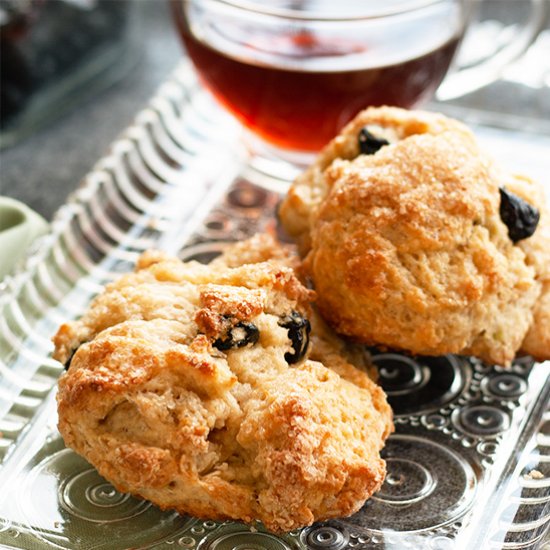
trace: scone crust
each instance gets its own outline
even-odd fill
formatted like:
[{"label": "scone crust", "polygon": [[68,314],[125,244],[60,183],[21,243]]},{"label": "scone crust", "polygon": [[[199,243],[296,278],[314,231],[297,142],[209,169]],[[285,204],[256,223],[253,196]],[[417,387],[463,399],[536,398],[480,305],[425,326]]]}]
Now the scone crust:
[{"label": "scone crust", "polygon": [[[69,360],[72,348],[77,347],[66,374],[60,379],[58,396],[59,428],[66,443],[86,458],[120,490],[149,499],[162,508],[210,519],[260,520],[272,531],[287,531],[319,520],[353,513],[381,486],[386,468],[379,452],[393,427],[390,410],[382,390],[361,370],[348,363],[342,342],[333,337],[324,338],[322,328],[310,347],[311,358],[289,366],[284,357],[291,348],[287,330],[279,324],[280,316],[291,310],[312,316],[308,304],[312,293],[302,286],[286,263],[294,261],[278,248],[273,260],[264,261],[272,242],[260,237],[247,248],[244,261],[261,261],[240,266],[238,248],[210,266],[186,263],[151,252],[142,257],[135,272],[110,285],[81,320],[61,328],[56,338],[56,358]],[[259,342],[223,352],[212,346],[219,316],[254,324],[259,330]]]}]

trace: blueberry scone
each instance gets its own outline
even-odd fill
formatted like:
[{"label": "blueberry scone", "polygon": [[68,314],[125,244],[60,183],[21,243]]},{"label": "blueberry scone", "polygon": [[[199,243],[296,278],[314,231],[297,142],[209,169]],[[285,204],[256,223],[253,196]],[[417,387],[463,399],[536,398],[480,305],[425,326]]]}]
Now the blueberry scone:
[{"label": "blueberry scone", "polygon": [[304,267],[318,295],[318,309],[336,331],[362,342],[427,355],[454,353],[473,355],[490,362],[507,365],[520,350],[541,359],[550,359],[550,221],[541,188],[527,179],[506,174],[481,152],[472,133],[464,125],[439,114],[385,108],[370,108],[360,114],[321,153],[317,161],[295,181],[280,209],[280,217],[288,232],[298,239],[305,258]]},{"label": "blueberry scone", "polygon": [[295,277],[290,256],[265,236],[240,244],[209,265],[181,261],[152,251],[141,256],[134,272],[107,286],[80,320],[63,325],[54,338],[56,358],[66,364],[68,370],[60,379],[58,397],[59,429],[67,445],[85,457],[118,489],[148,499],[162,508],[210,519],[260,520],[272,531],[287,531],[322,519],[352,514],[382,485],[386,467],[379,453],[392,427],[391,413],[384,394],[363,369],[349,363],[360,356],[324,329],[320,321],[312,320],[318,335],[311,334],[311,292]]}]

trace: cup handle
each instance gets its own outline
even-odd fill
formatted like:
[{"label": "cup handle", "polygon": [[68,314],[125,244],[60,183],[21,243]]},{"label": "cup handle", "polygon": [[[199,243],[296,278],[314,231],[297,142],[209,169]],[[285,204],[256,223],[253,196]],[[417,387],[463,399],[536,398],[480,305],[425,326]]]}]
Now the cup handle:
[{"label": "cup handle", "polygon": [[498,79],[503,70],[506,66],[520,57],[534,41],[542,28],[545,17],[545,0],[530,0],[530,13],[529,18],[516,32],[508,44],[495,54],[467,67],[458,67],[446,77],[436,92],[436,99],[442,101],[450,100],[465,95],[491,83]]}]

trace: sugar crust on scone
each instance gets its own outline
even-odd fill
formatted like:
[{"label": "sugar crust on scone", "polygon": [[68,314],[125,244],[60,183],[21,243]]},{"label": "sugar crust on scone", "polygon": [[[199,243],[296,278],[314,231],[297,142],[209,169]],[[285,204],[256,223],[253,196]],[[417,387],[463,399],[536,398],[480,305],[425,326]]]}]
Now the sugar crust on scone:
[{"label": "sugar crust on scone", "polygon": [[[135,271],[109,285],[80,320],[62,326],[55,338],[56,358],[71,365],[60,380],[58,397],[59,429],[66,443],[86,458],[118,489],[150,500],[162,508],[211,519],[261,520],[272,531],[286,531],[312,522],[353,513],[382,485],[386,467],[379,453],[392,427],[391,413],[383,392],[364,371],[349,364],[356,353],[357,364],[365,360],[332,334],[308,311],[311,292],[302,285],[288,266],[294,261],[265,236],[235,247],[208,266],[149,253],[142,256]],[[314,326],[308,358],[291,365],[284,358],[291,348],[288,332],[279,322],[291,310],[310,317]],[[229,319],[234,323],[253,323],[259,331],[258,343],[222,352],[211,345]],[[241,266],[240,257],[249,263]]]},{"label": "sugar crust on scone", "polygon": [[328,186],[323,173],[336,159],[349,160],[356,158],[359,154],[358,133],[363,127],[367,126],[391,142],[405,139],[413,135],[426,134],[436,135],[451,130],[461,134],[470,139],[474,139],[473,135],[464,124],[437,113],[407,110],[389,107],[367,109],[361,112],[343,128],[341,132],[321,151],[313,164],[295,179],[279,209],[279,214],[286,230],[297,240],[302,251],[308,251],[310,244],[310,229],[314,223],[313,218],[318,207],[328,193]]},{"label": "sugar crust on scone", "polygon": [[[369,108],[356,117],[321,153],[317,161],[294,182],[280,209],[280,217],[287,231],[300,241],[301,252],[306,256],[305,271],[312,279],[318,295],[318,308],[333,328],[362,342],[431,355],[454,353],[474,355],[487,361],[507,365],[519,350],[541,359],[550,359],[550,273],[550,221],[541,187],[527,179],[506,174],[481,152],[472,133],[462,124],[439,114],[388,108]],[[533,236],[513,244],[499,215],[499,186],[504,186],[540,209],[541,219]],[[358,132],[365,126],[391,142],[373,155],[359,155]]]}]

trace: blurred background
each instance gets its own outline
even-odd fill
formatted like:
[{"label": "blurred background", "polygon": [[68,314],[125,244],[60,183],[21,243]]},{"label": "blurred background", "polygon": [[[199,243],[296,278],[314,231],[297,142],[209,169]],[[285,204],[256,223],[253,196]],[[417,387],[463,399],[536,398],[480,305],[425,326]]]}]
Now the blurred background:
[{"label": "blurred background", "polygon": [[[133,119],[185,54],[173,25],[169,2],[159,0],[0,0],[1,58],[1,117],[0,194],[20,200],[49,220],[111,143]],[[511,131],[550,136],[550,0],[539,0],[545,11],[536,41],[527,53],[504,72],[498,81],[456,100],[442,103],[435,101],[427,106],[474,123],[505,128]],[[509,38],[511,26],[527,17],[530,2],[526,0],[482,0],[475,4],[485,22],[467,39],[462,61],[467,63],[482,51],[496,49]]]},{"label": "blurred background", "polygon": [[[182,56],[182,46],[173,28],[168,2],[141,0],[84,0],[65,2],[58,0],[44,0],[34,7],[37,21],[27,23],[37,28],[20,58],[5,42],[10,39],[6,23],[2,21],[2,40],[1,49],[2,135],[11,134],[0,153],[0,193],[22,201],[48,220],[120,132],[130,124],[139,109],[143,108],[156,89],[174,68]],[[18,108],[24,109],[26,96],[24,84],[8,82],[11,58],[20,63],[19,75],[34,71],[44,73],[49,65],[52,73],[49,77],[43,74],[28,84],[29,96],[35,93],[32,88],[46,88],[57,72],[75,74],[84,56],[78,54],[78,40],[98,67],[87,67],[91,75],[77,75],[81,82],[68,91],[57,90],[62,103],[55,106],[56,112],[46,113],[46,119],[28,122],[17,136]],[[0,17],[6,19],[9,4],[21,6],[21,2],[0,2]],[[45,18],[46,4],[53,4],[54,14]],[[99,44],[102,51],[90,52],[90,44]],[[66,59],[66,51],[75,51],[74,59]],[[66,23],[72,18],[79,22],[74,28]],[[50,43],[53,32],[58,36],[55,44]],[[37,22],[47,27],[39,30]]]}]

